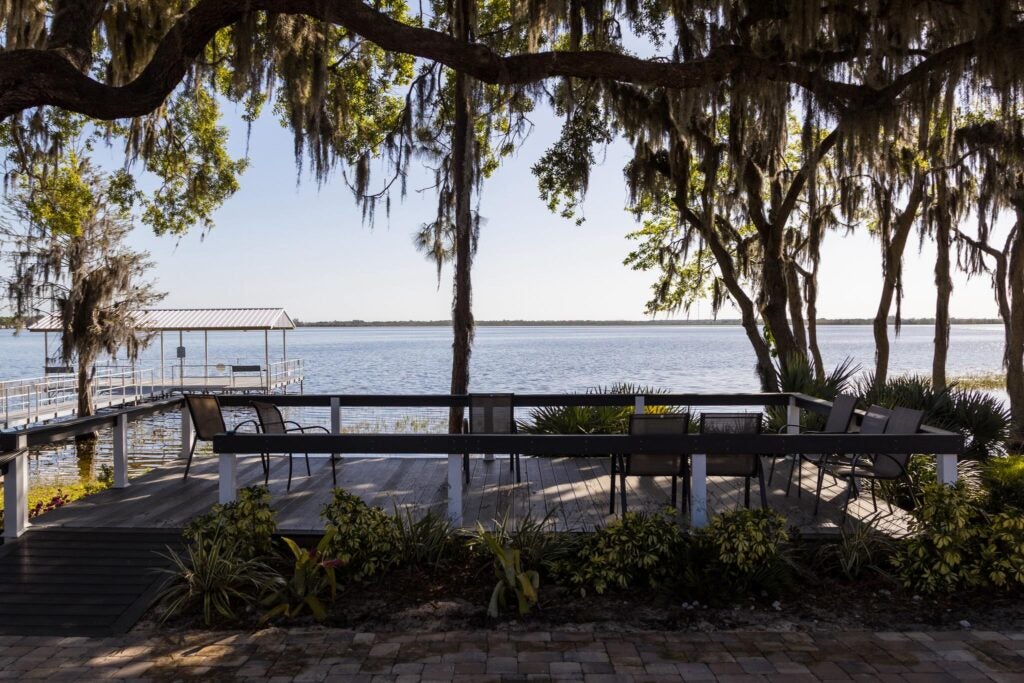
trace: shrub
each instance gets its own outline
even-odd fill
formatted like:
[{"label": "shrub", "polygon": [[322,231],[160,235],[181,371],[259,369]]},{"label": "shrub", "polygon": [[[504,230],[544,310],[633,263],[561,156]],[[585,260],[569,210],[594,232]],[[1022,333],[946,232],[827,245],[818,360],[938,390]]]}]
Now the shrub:
[{"label": "shrub", "polygon": [[340,570],[349,581],[359,581],[384,571],[394,565],[399,560],[400,540],[397,521],[378,507],[370,507],[358,497],[340,489],[334,489],[332,501],[325,506],[321,514],[325,522],[325,532],[333,535],[328,550],[329,557],[340,561]]},{"label": "shrub", "polygon": [[905,587],[924,593],[949,592],[974,586],[979,582],[977,568],[971,557],[979,532],[977,521],[980,511],[971,499],[964,485],[960,483],[953,487],[932,482],[923,488],[923,494],[910,525],[911,537],[905,541],[892,560],[899,577]]},{"label": "shrub", "polygon": [[323,603],[324,594],[329,591],[331,600],[335,599],[337,591],[337,583],[335,570],[341,562],[337,560],[327,559],[325,554],[333,541],[334,531],[329,529],[323,536],[315,549],[310,550],[300,547],[293,539],[283,538],[282,540],[293,556],[294,562],[291,579],[280,581],[280,588],[265,599],[263,604],[269,608],[262,618],[265,622],[277,617],[296,618],[307,608],[317,621],[323,621],[328,615]]},{"label": "shrub", "polygon": [[[571,534],[552,532],[551,521],[557,510],[551,510],[542,520],[529,516],[516,520],[507,513],[502,519],[493,521],[493,534],[501,545],[514,548],[520,551],[525,562],[530,566],[545,569],[551,569],[560,561],[569,556],[576,548]],[[471,540],[471,546],[481,547],[484,543],[477,533]]]},{"label": "shrub", "polygon": [[199,609],[207,627],[216,621],[239,622],[239,610],[251,607],[265,594],[279,586],[281,577],[263,561],[249,556],[237,537],[231,537],[218,528],[212,532],[197,528],[184,556],[169,550],[165,556],[171,561],[172,567],[163,571],[170,576],[169,582],[158,597],[161,621]]},{"label": "shrub", "polygon": [[782,557],[782,549],[789,539],[784,515],[768,509],[743,509],[730,511],[713,517],[707,527],[698,531],[694,539],[696,545],[708,552],[713,574],[739,587],[745,587],[765,572],[776,568]]},{"label": "shrub", "polygon": [[981,549],[977,556],[980,563],[979,573],[982,580],[997,588],[1024,587],[1024,517],[1017,510],[1009,513],[998,513],[988,518],[981,531]]},{"label": "shrub", "polygon": [[840,527],[840,538],[836,541],[823,544],[818,551],[817,558],[827,571],[835,572],[847,580],[852,581],[858,579],[868,570],[886,575],[885,568],[891,561],[894,548],[892,540],[874,527],[872,522],[854,525],[852,529]]},{"label": "shrub", "polygon": [[415,519],[411,507],[400,510],[396,508],[394,519],[397,533],[397,544],[396,555],[400,563],[419,566],[437,564],[450,554],[453,549],[458,532],[446,518],[430,510],[419,519]]},{"label": "shrub", "polygon": [[[545,434],[620,434],[628,431],[629,418],[634,412],[634,406],[546,406],[531,410],[529,420],[518,423],[520,430],[528,433]],[[587,390],[586,394],[612,394],[647,395],[669,393],[664,389],[625,383],[618,383],[605,387],[592,387]],[[649,413],[675,412],[675,406],[649,406],[644,409]]]},{"label": "shrub", "polygon": [[262,485],[239,489],[236,501],[224,504],[215,504],[209,512],[192,520],[185,529],[183,535],[188,542],[194,545],[204,540],[220,538],[226,547],[234,548],[239,557],[249,559],[268,556],[273,552],[273,535],[276,529],[276,512],[271,508],[269,490]]},{"label": "shrub", "polygon": [[502,544],[495,535],[485,530],[478,524],[477,535],[483,545],[493,558],[493,564],[498,581],[493,589],[488,608],[488,615],[496,619],[507,606],[510,594],[515,596],[519,615],[527,615],[537,603],[539,598],[538,593],[540,577],[536,570],[524,570],[520,550]]},{"label": "shrub", "polygon": [[[801,393],[831,401],[839,394],[851,391],[851,379],[861,371],[861,366],[849,358],[840,363],[822,378],[816,377],[807,357],[796,353],[784,367],[781,363],[776,363],[776,369],[779,379],[780,391]],[[768,429],[773,432],[779,431],[787,422],[786,409],[777,407],[768,408]],[[803,411],[803,427],[817,430],[825,425],[825,416]]]},{"label": "shrub", "polygon": [[1018,511],[1024,511],[1024,455],[1011,455],[989,459],[985,464],[981,475],[989,495],[988,510],[998,513],[1014,509]]},{"label": "shrub", "polygon": [[674,520],[675,511],[667,510],[663,513],[649,514],[627,511],[623,519],[616,520],[592,534],[582,537],[575,552],[555,564],[556,573],[585,593],[588,589],[600,594],[615,588],[625,589],[642,585],[655,587],[678,570],[675,566],[684,538],[680,529]]}]

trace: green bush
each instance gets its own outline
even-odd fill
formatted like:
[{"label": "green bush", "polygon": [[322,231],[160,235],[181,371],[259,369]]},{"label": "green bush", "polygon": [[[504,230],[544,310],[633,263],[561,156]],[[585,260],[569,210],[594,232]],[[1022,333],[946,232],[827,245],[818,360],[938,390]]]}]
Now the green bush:
[{"label": "green bush", "polygon": [[697,547],[704,550],[709,558],[711,575],[716,576],[737,586],[747,586],[764,573],[775,569],[782,558],[782,552],[789,539],[784,516],[770,509],[734,510],[713,517],[707,527],[694,533],[694,542]]},{"label": "green bush", "polygon": [[193,519],[184,530],[183,534],[186,541],[193,545],[205,539],[220,538],[225,546],[235,548],[239,557],[249,559],[268,556],[273,552],[273,535],[276,530],[276,512],[271,508],[269,490],[263,486],[255,486],[240,489],[236,500],[230,503],[214,505],[209,512]]},{"label": "green bush", "polygon": [[[634,406],[545,406],[532,410],[528,420],[519,423],[519,429],[524,432],[539,434],[619,434],[628,432],[629,417],[634,413]],[[669,393],[664,389],[626,383],[618,383],[605,387],[593,387],[587,390],[586,394],[607,394],[649,395]],[[674,412],[677,408],[670,406],[647,406],[644,410],[648,413],[659,413]]]},{"label": "green bush", "polygon": [[515,596],[518,612],[521,616],[529,613],[539,600],[538,592],[540,580],[539,573],[535,570],[524,569],[520,550],[502,544],[496,535],[487,531],[478,523],[477,535],[482,545],[492,557],[496,576],[498,580],[492,592],[488,608],[488,615],[495,619],[507,608],[510,596]]},{"label": "green bush", "polygon": [[414,516],[411,507],[400,510],[396,509],[394,518],[397,535],[397,557],[400,564],[419,566],[439,564],[444,558],[452,555],[458,535],[458,530],[444,517],[430,510],[417,520]]},{"label": "green bush", "polygon": [[325,533],[333,534],[327,553],[330,558],[339,560],[340,565],[338,570],[348,581],[359,581],[384,571],[393,566],[399,560],[400,538],[396,520],[378,507],[370,507],[358,497],[340,489],[334,489],[332,501],[324,507],[321,515],[325,522]]},{"label": "green bush", "polygon": [[657,586],[678,570],[676,563],[685,539],[674,519],[675,511],[667,510],[662,513],[648,514],[628,511],[622,519],[616,520],[595,532],[581,537],[575,550],[571,555],[555,562],[555,573],[584,594],[588,589],[600,594],[610,589],[625,589],[644,585],[652,587]]},{"label": "green bush", "polygon": [[[526,564],[539,569],[550,570],[560,561],[568,557],[576,548],[573,534],[558,533],[551,530],[551,520],[557,510],[553,510],[540,520],[529,515],[519,519],[513,518],[508,514],[493,523],[493,533],[500,544],[520,551]],[[483,548],[483,540],[477,532],[470,540],[471,547]]]},{"label": "green bush", "polygon": [[1008,455],[1008,456],[992,458],[985,463],[982,474],[983,480],[989,496],[988,509],[993,512],[1003,512],[1013,509],[1024,515],[1024,455]]},{"label": "green bush", "polygon": [[165,556],[172,562],[172,568],[163,570],[171,578],[157,599],[162,621],[199,610],[207,627],[215,622],[237,623],[243,610],[253,607],[262,596],[276,589],[282,581],[279,575],[266,563],[249,555],[251,548],[243,547],[238,537],[232,537],[222,531],[227,527],[220,527],[211,532],[204,528],[196,529],[184,555],[169,551]]},{"label": "green bush", "polygon": [[887,576],[885,569],[891,562],[894,546],[892,539],[876,529],[872,523],[855,524],[852,529],[841,527],[839,540],[825,542],[818,550],[816,557],[821,567],[827,572],[837,574],[849,581],[854,581],[870,571]]},{"label": "green bush", "polygon": [[893,557],[898,576],[905,587],[924,593],[949,592],[978,585],[978,570],[971,556],[979,535],[978,517],[980,511],[963,484],[952,486],[933,483],[923,487],[923,494],[910,525],[911,535]]},{"label": "green bush", "polygon": [[979,574],[982,581],[994,587],[1003,589],[1024,587],[1024,517],[1017,511],[1006,513],[999,513],[988,517],[981,531],[981,549],[977,556],[980,563]]}]

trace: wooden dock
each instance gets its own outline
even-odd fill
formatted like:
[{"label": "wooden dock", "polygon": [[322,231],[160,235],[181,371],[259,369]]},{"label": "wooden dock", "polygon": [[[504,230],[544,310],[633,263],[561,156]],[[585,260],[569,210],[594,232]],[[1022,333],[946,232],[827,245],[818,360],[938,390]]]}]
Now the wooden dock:
[{"label": "wooden dock", "polygon": [[[471,479],[463,498],[464,526],[471,527],[504,518],[549,517],[553,530],[589,531],[615,518],[609,514],[609,462],[607,458],[561,457],[522,457],[522,483],[516,484],[506,459],[499,457],[490,462],[474,457],[471,463]],[[217,458],[197,456],[188,480],[183,480],[183,463],[176,460],[132,481],[128,488],[107,490],[35,518],[33,528],[59,528],[177,530],[210,508],[218,498]],[[338,486],[385,510],[411,508],[415,515],[431,510],[443,516],[447,508],[447,458],[419,456],[379,457],[339,457]],[[319,512],[330,498],[331,480],[328,458],[311,455],[312,475],[307,477],[301,457],[297,455],[291,491],[286,491],[287,457],[273,455],[270,488],[281,534],[319,533],[324,528]],[[826,479],[820,516],[813,516],[815,471],[812,465],[804,464],[803,489],[798,496],[795,482],[790,496],[785,495],[788,462],[779,464],[773,485],[769,487],[769,506],[785,515],[791,525],[805,535],[838,534],[845,488]],[[892,513],[882,500],[876,513],[868,493],[851,502],[849,512],[851,520],[871,523],[889,535],[905,535],[910,515],[896,507]],[[670,502],[669,478],[627,478],[629,510],[660,510]],[[708,477],[709,508],[712,514],[743,506],[743,479]],[[263,483],[258,457],[240,458],[238,477],[240,487]],[[752,505],[759,505],[756,480],[752,486]]]}]

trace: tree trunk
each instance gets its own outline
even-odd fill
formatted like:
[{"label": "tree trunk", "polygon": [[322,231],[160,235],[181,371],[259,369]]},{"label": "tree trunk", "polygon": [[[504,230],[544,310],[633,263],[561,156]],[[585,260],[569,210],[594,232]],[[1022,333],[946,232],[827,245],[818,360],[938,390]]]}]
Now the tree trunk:
[{"label": "tree trunk", "polygon": [[[471,206],[471,194],[473,186],[473,111],[471,87],[468,76],[456,71],[454,98],[455,102],[452,159],[456,227],[454,280],[452,314],[453,331],[451,387],[451,394],[467,394],[469,389],[469,367],[474,327],[474,321],[471,308],[471,283],[473,220]],[[459,41],[469,42],[470,34],[471,0],[459,0],[456,4],[455,30]],[[461,432],[463,411],[462,407],[450,409],[449,433]]]},{"label": "tree trunk", "polygon": [[[77,402],[78,417],[87,417],[95,414],[92,387],[93,375],[92,370],[95,358],[86,354],[79,354],[77,372],[78,383]],[[91,481],[93,477],[93,467],[98,437],[95,431],[75,436],[76,456],[80,481]]]},{"label": "tree trunk", "polygon": [[883,264],[883,283],[878,306],[873,322],[873,331],[876,350],[875,383],[878,387],[887,380],[890,346],[888,336],[888,320],[901,276],[902,259],[907,241],[915,220],[918,208],[923,198],[923,178],[919,177],[915,181],[905,208],[896,218],[894,231],[888,241],[882,236]]},{"label": "tree trunk", "polygon": [[806,301],[808,348],[812,360],[815,376],[819,381],[824,380],[825,374],[823,360],[818,342],[816,321],[817,315],[816,303],[817,297],[817,290],[818,262],[816,258],[811,271],[803,273],[806,291],[805,295]]},{"label": "tree trunk", "polygon": [[939,207],[940,216],[936,222],[935,239],[937,254],[935,269],[936,299],[932,377],[933,386],[937,388],[945,387],[947,383],[946,368],[949,345],[950,326],[949,307],[953,286],[950,272],[951,228],[948,215]]},{"label": "tree trunk", "polygon": [[796,345],[803,355],[807,356],[807,345],[806,326],[803,309],[804,305],[799,276],[795,263],[787,262],[786,267],[787,290],[789,302],[790,319]]},{"label": "tree trunk", "polygon": [[784,367],[788,364],[790,358],[806,354],[799,345],[795,336],[788,316],[789,298],[785,259],[783,249],[782,230],[772,226],[768,231],[767,237],[763,239],[764,261],[761,272],[762,292],[761,314],[770,331],[776,347],[780,364]]},{"label": "tree trunk", "polygon": [[1024,447],[1024,206],[1017,207],[1017,222],[1007,244],[1008,260],[1009,318],[1006,325],[1007,336],[1005,353],[1007,370],[1007,391],[1009,398],[1012,424],[1008,446],[1011,450],[1018,451]]}]

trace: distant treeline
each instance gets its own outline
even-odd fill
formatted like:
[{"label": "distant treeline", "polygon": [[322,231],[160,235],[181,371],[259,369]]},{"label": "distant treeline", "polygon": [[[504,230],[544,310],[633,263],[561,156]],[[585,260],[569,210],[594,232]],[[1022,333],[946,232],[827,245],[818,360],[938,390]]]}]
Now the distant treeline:
[{"label": "distant treeline", "polygon": [[[721,326],[739,326],[739,319],[720,319],[718,320],[509,320],[477,321],[476,325],[482,327],[522,326],[696,326],[714,325]],[[295,320],[297,327],[446,327],[451,325],[451,320],[408,321],[366,321],[362,320],[332,321],[318,321],[314,322]],[[872,323],[872,319],[860,318],[847,319],[818,319],[818,325],[868,325]],[[953,318],[952,324],[1000,324],[1001,320],[982,318]],[[934,318],[904,318],[901,325],[934,325]],[[890,319],[890,324],[894,324],[894,319]]]}]

